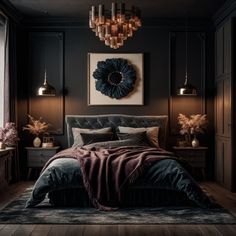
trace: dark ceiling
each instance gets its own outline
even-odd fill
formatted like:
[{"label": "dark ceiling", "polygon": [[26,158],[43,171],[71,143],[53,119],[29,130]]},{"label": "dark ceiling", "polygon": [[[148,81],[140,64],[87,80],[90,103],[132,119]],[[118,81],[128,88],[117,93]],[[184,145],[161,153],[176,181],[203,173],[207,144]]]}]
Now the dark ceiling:
[{"label": "dark ceiling", "polygon": [[[206,18],[210,17],[223,5],[226,0],[141,0],[128,0],[126,4],[127,8],[129,8],[133,5],[137,6],[141,9],[142,17],[175,18],[185,17],[198,18]],[[109,9],[112,1],[106,0],[39,0],[3,0],[5,1],[9,1],[19,12],[28,17],[76,17],[81,18],[88,17],[88,11],[91,5],[105,4],[105,8]],[[124,0],[121,2],[125,2]]]}]

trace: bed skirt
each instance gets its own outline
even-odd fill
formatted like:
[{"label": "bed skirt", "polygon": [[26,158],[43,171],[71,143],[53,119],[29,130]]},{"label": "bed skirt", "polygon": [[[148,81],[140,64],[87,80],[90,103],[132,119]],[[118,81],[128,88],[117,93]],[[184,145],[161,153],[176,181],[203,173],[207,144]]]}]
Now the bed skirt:
[{"label": "bed skirt", "polygon": [[[122,199],[120,207],[141,207],[174,206],[184,206],[192,204],[188,199],[184,193],[179,192],[172,190],[163,189],[143,188],[132,187],[122,192]],[[90,201],[87,193],[85,189],[81,187],[82,188],[77,188],[58,190],[49,192],[48,197],[52,205],[57,206],[66,206],[89,207],[93,207]]]}]

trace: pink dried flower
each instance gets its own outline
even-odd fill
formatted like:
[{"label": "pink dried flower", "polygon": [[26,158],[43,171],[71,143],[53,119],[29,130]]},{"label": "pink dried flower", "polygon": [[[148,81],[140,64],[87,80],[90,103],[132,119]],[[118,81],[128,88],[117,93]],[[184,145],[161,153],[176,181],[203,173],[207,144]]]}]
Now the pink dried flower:
[{"label": "pink dried flower", "polygon": [[186,116],[180,113],[178,116],[178,123],[181,127],[180,132],[180,134],[189,134],[204,133],[205,128],[206,129],[208,122],[206,114],[203,115],[199,114],[192,115],[189,117]]},{"label": "pink dried flower", "polygon": [[4,142],[5,144],[9,146],[14,145],[16,145],[16,143],[19,139],[18,137],[18,133],[16,128],[15,123],[11,122],[7,122],[3,128],[0,128],[0,140]]},{"label": "pink dried flower", "polygon": [[30,115],[28,115],[29,119],[30,119],[30,123],[28,124],[24,127],[23,126],[23,130],[27,130],[31,133],[37,136],[40,134],[48,134],[47,129],[48,131],[49,124],[48,124],[42,120],[42,117],[39,118],[39,120],[37,120],[33,117]]}]

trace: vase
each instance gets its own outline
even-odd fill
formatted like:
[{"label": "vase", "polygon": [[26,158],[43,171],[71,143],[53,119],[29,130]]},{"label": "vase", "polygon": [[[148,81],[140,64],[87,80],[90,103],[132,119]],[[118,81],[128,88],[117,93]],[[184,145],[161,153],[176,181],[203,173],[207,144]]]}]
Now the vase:
[{"label": "vase", "polygon": [[6,147],[5,143],[1,141],[0,144],[0,149],[5,149]]},{"label": "vase", "polygon": [[199,142],[197,138],[196,139],[196,135],[194,135],[194,137],[192,141],[192,147],[195,148],[199,147]]},{"label": "vase", "polygon": [[33,140],[33,146],[36,147],[40,147],[41,145],[41,140],[38,136],[34,138],[36,139]]},{"label": "vase", "polygon": [[191,146],[191,137],[189,133],[186,133],[185,136],[185,146]]}]

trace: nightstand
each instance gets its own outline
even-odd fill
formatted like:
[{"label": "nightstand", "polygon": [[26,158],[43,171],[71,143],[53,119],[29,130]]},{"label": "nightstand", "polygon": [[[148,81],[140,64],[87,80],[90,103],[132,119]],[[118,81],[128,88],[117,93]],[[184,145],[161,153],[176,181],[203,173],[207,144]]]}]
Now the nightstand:
[{"label": "nightstand", "polygon": [[30,147],[26,147],[27,155],[27,160],[28,174],[27,179],[29,179],[32,171],[32,169],[42,169],[46,163],[51,157],[57,153],[60,147],[58,146],[54,146],[56,147],[46,148],[40,148]]},{"label": "nightstand", "polygon": [[174,152],[177,156],[179,158],[182,160],[184,160],[193,168],[194,176],[198,178],[197,173],[200,169],[201,176],[202,174],[203,179],[206,179],[205,171],[206,169],[206,159],[208,148],[206,147],[199,147],[195,148],[191,147],[180,147],[174,146],[173,149]]}]

